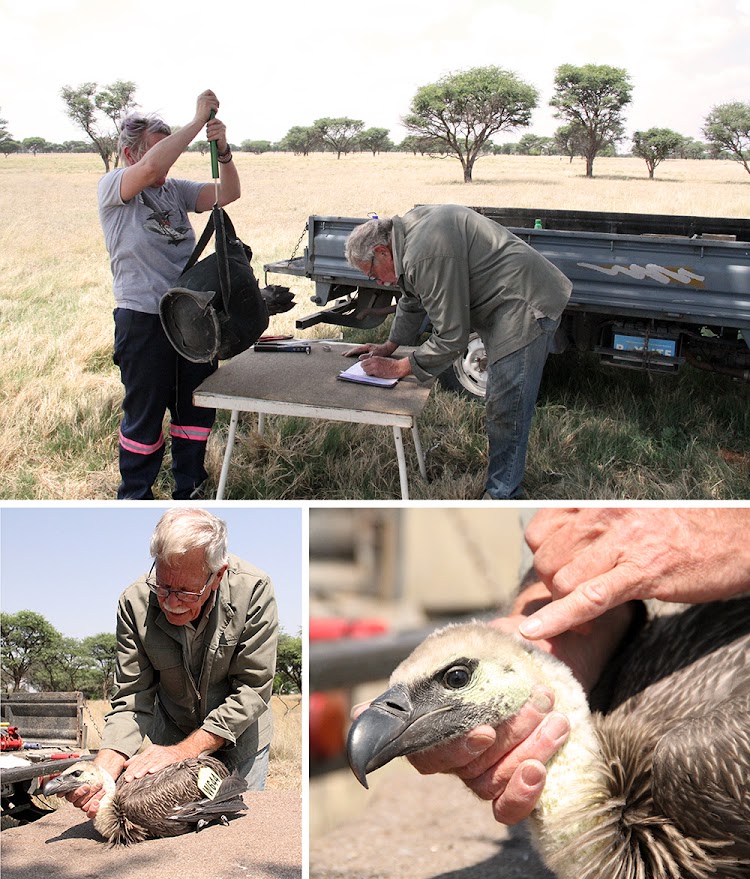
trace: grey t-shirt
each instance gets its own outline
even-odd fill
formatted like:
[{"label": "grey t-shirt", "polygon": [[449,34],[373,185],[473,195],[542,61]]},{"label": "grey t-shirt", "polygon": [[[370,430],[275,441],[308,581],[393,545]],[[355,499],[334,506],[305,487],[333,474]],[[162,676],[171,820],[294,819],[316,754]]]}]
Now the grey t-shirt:
[{"label": "grey t-shirt", "polygon": [[195,245],[195,236],[187,215],[188,211],[194,211],[198,196],[205,183],[169,178],[160,189],[149,188],[145,191],[158,210],[146,206],[141,193],[125,203],[120,196],[121,177],[125,169],[120,168],[106,174],[99,182],[98,191],[99,214],[114,280],[114,295],[117,306],[141,312],[157,314],[160,298],[181,274]]}]

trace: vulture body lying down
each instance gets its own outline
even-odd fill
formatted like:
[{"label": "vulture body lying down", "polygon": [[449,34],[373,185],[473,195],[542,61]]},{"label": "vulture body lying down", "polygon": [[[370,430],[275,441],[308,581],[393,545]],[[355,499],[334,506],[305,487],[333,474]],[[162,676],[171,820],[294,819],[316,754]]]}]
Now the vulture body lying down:
[{"label": "vulture body lying down", "polygon": [[157,772],[126,783],[122,774],[116,784],[109,773],[92,763],[78,763],[45,784],[42,791],[45,795],[63,795],[85,784],[102,782],[105,792],[94,820],[94,828],[114,846],[125,845],[151,838],[175,836],[217,821],[227,823],[228,818],[246,809],[241,796],[247,786],[244,778],[230,773],[219,760],[211,757],[199,757],[176,762]]},{"label": "vulture body lying down", "polygon": [[457,736],[482,723],[496,725],[518,713],[536,683],[550,684],[556,695],[556,708],[568,715],[572,726],[569,739],[550,763],[543,796],[531,819],[534,841],[547,866],[563,879],[741,879],[750,873],[750,598],[693,607],[681,614],[652,620],[605,674],[604,712],[591,713],[584,691],[562,662],[530,645],[481,623],[445,627],[429,636],[393,673],[389,688],[353,723],[348,742],[349,761],[359,780],[397,756],[426,749]]}]

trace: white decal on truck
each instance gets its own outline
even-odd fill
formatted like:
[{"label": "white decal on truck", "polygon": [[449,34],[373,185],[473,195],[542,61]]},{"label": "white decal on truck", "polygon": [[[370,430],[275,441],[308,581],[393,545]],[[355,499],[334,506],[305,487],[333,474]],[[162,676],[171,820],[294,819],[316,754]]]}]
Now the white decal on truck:
[{"label": "white decal on truck", "polygon": [[673,281],[688,285],[702,286],[706,277],[694,273],[684,268],[670,269],[654,264],[648,264],[644,267],[634,264],[627,266],[616,265],[604,266],[580,262],[577,265],[583,268],[588,268],[613,277],[618,274],[623,274],[638,280],[649,278],[665,285]]}]

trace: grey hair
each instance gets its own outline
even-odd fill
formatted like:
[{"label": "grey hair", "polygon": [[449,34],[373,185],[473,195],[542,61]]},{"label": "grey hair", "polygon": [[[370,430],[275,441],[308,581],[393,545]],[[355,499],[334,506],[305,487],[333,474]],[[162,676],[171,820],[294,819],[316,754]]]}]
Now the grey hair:
[{"label": "grey hair", "polygon": [[352,266],[357,267],[362,264],[368,263],[373,259],[375,247],[381,245],[391,248],[391,234],[393,226],[392,218],[385,218],[371,219],[357,226],[348,237],[345,246],[345,257]]},{"label": "grey hair", "polygon": [[201,547],[204,551],[206,565],[211,572],[216,572],[227,563],[227,527],[225,522],[207,511],[199,508],[173,508],[164,513],[153,532],[150,544],[150,553],[153,559],[170,565],[177,557]]},{"label": "grey hair", "polygon": [[130,147],[131,155],[136,161],[140,160],[147,150],[145,142],[148,135],[153,133],[168,135],[172,133],[170,126],[159,117],[155,115],[128,114],[122,121],[117,147],[120,160],[124,165],[126,160],[125,149]]}]

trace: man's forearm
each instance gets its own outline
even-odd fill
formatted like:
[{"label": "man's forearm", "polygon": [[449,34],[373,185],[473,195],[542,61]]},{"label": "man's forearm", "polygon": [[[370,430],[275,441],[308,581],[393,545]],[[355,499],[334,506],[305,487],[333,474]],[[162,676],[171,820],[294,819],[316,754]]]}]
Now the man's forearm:
[{"label": "man's forearm", "polygon": [[192,733],[181,743],[184,748],[190,752],[188,756],[197,757],[202,754],[208,753],[212,753],[222,747],[226,744],[226,740],[219,736],[203,729],[197,729]]}]

